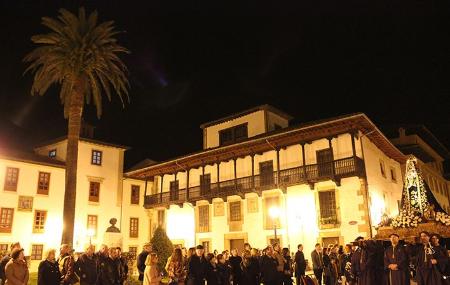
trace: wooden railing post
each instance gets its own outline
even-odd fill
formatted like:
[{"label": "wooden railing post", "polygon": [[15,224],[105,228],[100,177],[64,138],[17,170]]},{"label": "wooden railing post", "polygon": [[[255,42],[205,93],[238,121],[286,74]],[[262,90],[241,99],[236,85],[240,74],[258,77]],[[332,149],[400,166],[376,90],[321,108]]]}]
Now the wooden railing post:
[{"label": "wooden railing post", "polygon": [[252,183],[252,189],[256,188],[255,187],[255,182],[254,167],[254,158],[255,154],[251,154],[251,167]]},{"label": "wooden railing post", "polygon": [[280,182],[280,158],[279,156],[280,148],[277,147],[276,150],[276,155],[277,171],[277,175],[276,184],[277,188],[279,188]]},{"label": "wooden railing post", "polygon": [[302,161],[303,173],[305,181],[307,181],[308,180],[306,174],[306,167],[305,150],[305,142],[303,142],[301,143],[302,153]]},{"label": "wooden railing post", "polygon": [[217,191],[221,192],[220,191],[220,162],[221,161],[217,160]]},{"label": "wooden railing post", "polygon": [[186,176],[187,174],[186,179],[186,202],[190,201],[189,200],[189,191],[190,175],[190,169],[187,169],[186,172]]},{"label": "wooden railing post", "polygon": [[162,203],[163,188],[163,182],[164,174],[162,174],[161,177],[161,181],[160,196],[160,203]]}]

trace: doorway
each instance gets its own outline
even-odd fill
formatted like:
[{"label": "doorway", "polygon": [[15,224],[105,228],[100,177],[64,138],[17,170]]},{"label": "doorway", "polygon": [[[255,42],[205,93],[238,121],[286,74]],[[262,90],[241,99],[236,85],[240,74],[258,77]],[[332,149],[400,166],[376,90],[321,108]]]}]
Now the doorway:
[{"label": "doorway", "polygon": [[234,249],[238,249],[238,253],[241,254],[244,250],[244,246],[245,240],[243,239],[231,239],[229,240],[230,244],[230,250]]},{"label": "doorway", "polygon": [[316,152],[318,171],[318,176],[321,177],[331,177],[332,175],[333,159],[333,153],[331,148],[327,148],[329,149],[325,149],[317,151]]}]

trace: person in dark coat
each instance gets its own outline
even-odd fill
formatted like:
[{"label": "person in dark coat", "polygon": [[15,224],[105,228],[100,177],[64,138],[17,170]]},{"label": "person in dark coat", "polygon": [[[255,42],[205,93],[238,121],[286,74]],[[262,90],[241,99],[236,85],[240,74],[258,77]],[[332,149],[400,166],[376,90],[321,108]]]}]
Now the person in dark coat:
[{"label": "person in dark coat", "polygon": [[128,261],[126,257],[122,255],[122,251],[120,247],[117,247],[116,249],[117,253],[117,257],[116,262],[119,269],[119,273],[120,283],[121,285],[124,284],[128,277],[128,272],[129,270],[128,265]]},{"label": "person in dark coat", "polygon": [[215,254],[209,253],[206,255],[205,274],[205,278],[207,282],[208,285],[217,285],[219,284],[218,279],[219,279],[218,274],[216,262],[216,259],[214,255]]},{"label": "person in dark coat", "polygon": [[224,255],[222,254],[218,254],[217,259],[217,267],[218,279],[219,285],[230,285],[230,275],[231,277],[230,269]]},{"label": "person in dark coat", "polygon": [[231,255],[229,259],[229,264],[231,268],[231,270],[233,285],[242,285],[242,272],[241,265],[242,259],[238,254],[238,250],[236,249],[232,249],[231,251]]},{"label": "person in dark coat", "polygon": [[441,274],[441,275],[446,276],[446,277],[450,275],[449,272],[449,256],[448,252],[446,248],[440,245],[440,236],[437,234],[432,234],[430,240],[435,252],[435,257],[437,261],[438,266],[437,264],[438,269]]},{"label": "person in dark coat", "polygon": [[253,256],[252,255],[250,251],[244,251],[241,267],[243,273],[242,278],[242,284],[249,285],[259,285],[259,272],[260,272],[258,260]]},{"label": "person in dark coat", "polygon": [[406,279],[405,269],[407,271],[407,258],[406,253],[403,246],[399,245],[399,237],[396,233],[390,235],[391,245],[384,251],[384,260],[385,276],[385,285],[409,285],[410,281]]},{"label": "person in dark coat", "polygon": [[187,285],[204,285],[205,276],[206,262],[204,255],[204,249],[202,245],[198,245],[195,250],[195,254],[190,257],[188,261]]},{"label": "person in dark coat", "polygon": [[277,267],[278,265],[277,259],[275,257],[273,252],[273,248],[270,246],[265,249],[265,254],[262,256],[261,261],[261,273],[262,283],[265,285],[275,285],[279,284]]},{"label": "person in dark coat", "polygon": [[371,240],[365,240],[361,237],[359,237],[355,240],[359,246],[352,257],[352,272],[356,278],[357,285],[378,285],[375,279],[376,265],[376,246],[375,241]]},{"label": "person in dark coat", "polygon": [[94,247],[90,244],[86,249],[85,253],[82,254],[78,259],[75,264],[75,273],[79,276],[80,280],[80,285],[95,285],[97,280],[97,261],[94,255]]},{"label": "person in dark coat", "polygon": [[294,259],[295,265],[295,270],[296,284],[299,285],[304,285],[302,279],[303,276],[305,276],[306,264],[303,251],[303,245],[301,244],[299,244],[297,248],[298,248],[298,250],[295,255]]},{"label": "person in dark coat", "polygon": [[420,239],[422,243],[416,247],[416,265],[416,279],[417,285],[442,285],[441,275],[438,268],[439,264],[436,258],[436,252],[434,248],[430,243],[430,234],[424,231],[420,233]]},{"label": "person in dark coat", "polygon": [[329,256],[329,248],[324,248],[323,251],[323,284],[326,285],[334,285],[332,275],[332,267],[331,260]]},{"label": "person in dark coat", "polygon": [[282,281],[284,285],[292,285],[293,283],[292,277],[293,275],[292,268],[292,264],[293,262],[288,248],[283,248],[282,251],[282,255],[284,259],[283,276]]},{"label": "person in dark coat", "polygon": [[[10,254],[7,254],[1,259],[0,264],[0,285],[4,285],[6,280],[5,269],[6,265],[9,261],[11,258]],[[20,243],[18,242],[11,244],[10,249],[11,253],[14,249],[20,249],[21,247]]]},{"label": "person in dark coat", "polygon": [[138,255],[137,260],[137,267],[139,274],[138,280],[142,282],[144,277],[144,273],[146,265],[145,264],[146,259],[149,253],[152,252],[152,247],[151,243],[145,243],[143,247],[143,251]]},{"label": "person in dark coat", "polygon": [[318,243],[316,243],[314,252],[313,250],[311,256],[313,267],[313,271],[316,278],[318,282],[318,285],[322,285],[322,278],[324,267],[323,258],[323,254],[321,245]]},{"label": "person in dark coat", "polygon": [[[97,285],[120,285],[120,281],[119,270],[118,265],[116,261],[117,257],[117,252],[115,248],[112,248],[105,252],[104,252],[98,256],[98,280]],[[109,252],[109,255],[106,253]]]},{"label": "person in dark coat", "polygon": [[53,249],[49,249],[44,260],[40,262],[38,269],[38,278],[37,285],[60,285],[61,273],[60,275],[58,264],[55,257],[57,252]]}]

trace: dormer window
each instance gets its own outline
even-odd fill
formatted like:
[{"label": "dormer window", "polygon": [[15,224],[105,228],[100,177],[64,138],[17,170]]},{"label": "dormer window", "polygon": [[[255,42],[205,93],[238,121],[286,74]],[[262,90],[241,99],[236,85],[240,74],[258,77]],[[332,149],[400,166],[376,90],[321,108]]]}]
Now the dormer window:
[{"label": "dormer window", "polygon": [[102,163],[102,151],[94,150],[92,150],[91,164],[96,165],[101,165]]},{"label": "dormer window", "polygon": [[53,149],[48,152],[48,156],[51,158],[55,158],[56,156],[57,150],[55,149]]},{"label": "dormer window", "polygon": [[248,127],[247,123],[239,125],[233,127],[222,130],[219,133],[220,146],[227,145],[238,142],[242,141],[248,138]]}]

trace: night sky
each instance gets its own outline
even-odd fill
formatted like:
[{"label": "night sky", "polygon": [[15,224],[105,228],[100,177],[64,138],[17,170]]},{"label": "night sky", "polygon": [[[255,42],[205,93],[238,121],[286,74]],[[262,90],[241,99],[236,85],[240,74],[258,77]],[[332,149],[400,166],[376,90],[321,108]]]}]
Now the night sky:
[{"label": "night sky", "polygon": [[273,6],[264,6],[257,2],[239,6],[212,6],[213,1],[28,1],[0,1],[0,145],[27,149],[39,142],[64,135],[67,126],[55,87],[43,97],[30,97],[31,75],[22,76],[25,66],[21,60],[33,47],[30,41],[32,35],[48,31],[39,23],[42,16],[56,16],[59,8],[63,7],[75,12],[81,4],[90,11],[97,9],[101,20],[115,20],[117,29],[123,31],[119,36],[119,42],[133,52],[122,57],[130,71],[131,103],[123,110],[117,97],[108,105],[105,101],[102,119],[96,119],[93,105],[85,109],[86,120],[96,126],[96,138],[131,146],[134,150],[127,152],[127,166],[145,158],[162,160],[202,149],[201,124],[261,104],[271,104],[295,116],[293,124],[356,112],[364,112],[380,127],[401,123],[425,124],[448,148],[450,144],[450,29],[448,18],[438,16],[443,11],[450,11],[449,5],[431,1],[377,1],[375,6],[369,2],[317,1],[313,4],[294,5],[275,0]]}]

